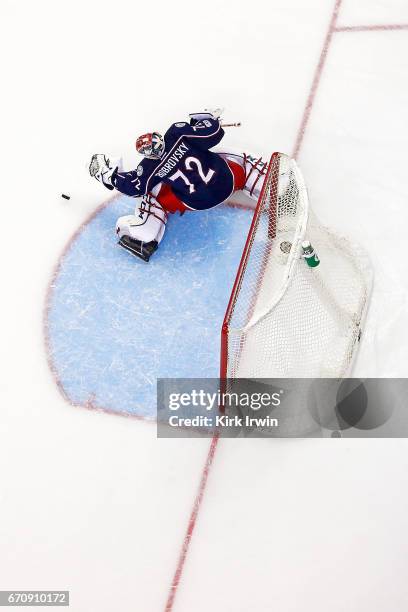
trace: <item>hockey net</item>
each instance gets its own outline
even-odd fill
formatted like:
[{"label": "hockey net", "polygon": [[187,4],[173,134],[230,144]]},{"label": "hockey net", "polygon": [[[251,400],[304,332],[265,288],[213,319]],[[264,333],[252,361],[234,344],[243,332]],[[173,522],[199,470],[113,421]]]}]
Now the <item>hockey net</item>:
[{"label": "hockey net", "polygon": [[[221,378],[343,377],[350,373],[353,357],[361,336],[361,326],[368,302],[371,284],[371,267],[367,256],[359,247],[320,224],[310,210],[304,181],[295,161],[284,154],[274,153],[271,159],[261,195],[256,208],[222,327],[221,356]],[[313,268],[308,266],[303,256],[302,242],[306,240],[310,241],[320,260],[320,264]]]}]

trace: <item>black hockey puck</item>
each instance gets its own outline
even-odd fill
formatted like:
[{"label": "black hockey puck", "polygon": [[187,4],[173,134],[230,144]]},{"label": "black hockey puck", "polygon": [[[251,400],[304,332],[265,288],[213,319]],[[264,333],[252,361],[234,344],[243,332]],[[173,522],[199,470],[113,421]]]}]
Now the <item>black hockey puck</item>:
[{"label": "black hockey puck", "polygon": [[61,194],[61,197],[67,200],[71,199],[70,198],[70,196],[66,194]]}]

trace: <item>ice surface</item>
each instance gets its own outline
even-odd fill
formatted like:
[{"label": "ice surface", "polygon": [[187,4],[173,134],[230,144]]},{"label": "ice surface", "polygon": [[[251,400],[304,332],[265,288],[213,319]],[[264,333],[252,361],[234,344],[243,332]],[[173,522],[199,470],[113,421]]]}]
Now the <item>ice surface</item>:
[{"label": "ice surface", "polygon": [[[207,453],[208,440],[156,440],[154,425],[71,407],[59,395],[46,362],[42,330],[44,297],[56,260],[71,235],[108,194],[84,172],[85,163],[95,151],[124,156],[126,168],[137,162],[133,138],[151,129],[165,130],[170,123],[206,106],[225,105],[227,121],[242,120],[242,128],[229,130],[223,144],[243,150],[292,152],[334,6],[335,0],[274,0],[194,3],[190,0],[145,2],[96,0],[17,2],[3,0],[0,5],[3,98],[1,163],[2,171],[1,301],[0,520],[0,571],[3,588],[71,588],[72,612],[163,612]],[[219,444],[172,612],[328,612],[401,612],[408,609],[406,578],[408,523],[406,480],[408,457],[407,440],[224,440]],[[324,222],[366,246],[375,267],[375,284],[366,332],[354,373],[361,375],[406,375],[408,360],[408,323],[406,238],[408,190],[406,168],[408,31],[334,34],[299,157],[314,208]],[[95,232],[94,259],[75,271],[85,275],[70,298],[79,318],[83,298],[100,295],[95,286],[86,287],[90,265],[105,289],[117,297],[116,273],[125,282],[124,268],[114,266],[114,258],[129,270],[131,280],[143,265],[114,245],[113,218]],[[339,26],[407,22],[407,0],[343,0],[339,15]],[[136,284],[120,288],[124,306],[137,292]],[[177,249],[193,249],[192,237],[178,235]],[[177,232],[197,219],[186,216],[168,228]],[[132,325],[127,314],[117,316],[122,325]],[[79,240],[71,255],[80,263]],[[59,376],[72,375],[72,369],[60,367]],[[61,191],[71,194],[71,201],[60,200]],[[163,249],[151,259],[157,268]],[[106,345],[105,366],[113,361]],[[190,261],[181,258],[178,264],[191,269]]]},{"label": "ice surface", "polygon": [[71,245],[63,260],[51,294],[48,330],[51,355],[59,379],[66,393],[73,403],[85,403],[91,399],[93,404],[116,411],[154,417],[156,407],[156,382],[158,377],[202,378],[218,377],[220,334],[222,322],[252,216],[252,211],[224,206],[205,212],[170,216],[164,239],[148,265],[116,246],[114,229],[116,218],[134,210],[134,201],[124,196],[114,200],[93,218]]}]

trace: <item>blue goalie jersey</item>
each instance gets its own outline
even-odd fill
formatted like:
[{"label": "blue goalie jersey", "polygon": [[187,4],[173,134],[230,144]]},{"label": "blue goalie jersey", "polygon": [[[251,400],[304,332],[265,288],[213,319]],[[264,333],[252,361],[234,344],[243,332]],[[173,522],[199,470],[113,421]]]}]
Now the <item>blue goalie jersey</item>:
[{"label": "blue goalie jersey", "polygon": [[234,192],[234,179],[233,174],[226,161],[215,153],[209,150],[220,142],[224,133],[219,121],[211,117],[199,120],[194,126],[183,122],[173,124],[164,135],[165,150],[161,159],[144,159],[135,170],[128,172],[116,172],[112,178],[112,184],[117,190],[131,197],[140,197],[150,192],[160,183],[167,184],[178,198],[191,209],[200,210],[211,208],[225,201]]}]

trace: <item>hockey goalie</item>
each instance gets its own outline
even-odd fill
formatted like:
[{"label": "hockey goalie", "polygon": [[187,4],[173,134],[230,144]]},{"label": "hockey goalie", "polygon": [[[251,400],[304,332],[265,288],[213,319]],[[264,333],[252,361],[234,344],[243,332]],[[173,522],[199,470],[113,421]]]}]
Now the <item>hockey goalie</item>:
[{"label": "hockey goalie", "polygon": [[116,226],[116,233],[120,245],[131,253],[147,262],[158,247],[163,237],[169,213],[207,210],[222,204],[235,192],[242,190],[254,199],[258,200],[268,165],[260,158],[256,159],[250,155],[212,150],[223,140],[224,132],[221,122],[221,109],[190,114],[190,121],[173,123],[163,136],[156,132],[141,135],[136,142],[136,150],[144,157],[135,170],[124,171],[120,164],[102,153],[93,155],[89,168],[90,174],[110,190],[115,189],[124,194],[138,199],[135,214],[119,217]]}]

